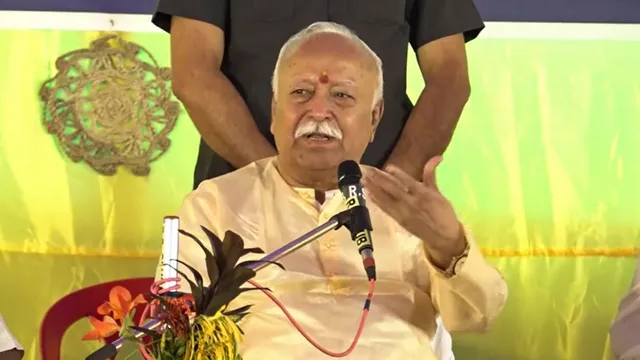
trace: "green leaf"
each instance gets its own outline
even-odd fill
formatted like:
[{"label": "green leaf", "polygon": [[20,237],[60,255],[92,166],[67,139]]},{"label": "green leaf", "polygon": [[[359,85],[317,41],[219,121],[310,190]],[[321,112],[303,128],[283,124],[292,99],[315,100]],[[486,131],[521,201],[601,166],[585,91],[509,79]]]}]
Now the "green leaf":
[{"label": "green leaf", "polygon": [[203,298],[205,294],[205,290],[202,276],[196,269],[184,262],[180,260],[176,259],[178,263],[183,265],[189,269],[193,274],[196,281],[197,289],[191,288],[192,295],[194,298],[196,305],[196,310],[203,305]]},{"label": "green leaf", "polygon": [[151,299],[154,300],[158,300],[158,301],[163,307],[167,307],[169,305],[164,297],[159,295],[153,294],[151,294]]},{"label": "green leaf", "polygon": [[234,315],[229,316],[229,318],[237,324],[243,320],[249,313],[245,313]]},{"label": "green leaf", "polygon": [[233,271],[224,273],[216,285],[210,287],[207,293],[207,303],[210,303],[212,299],[216,297],[218,293],[228,291],[229,289],[238,288],[248,280],[252,278],[256,275],[255,271],[245,267],[237,267],[233,269]]},{"label": "green leaf", "polygon": [[262,249],[258,247],[253,247],[255,248],[247,248],[243,249],[240,258],[251,253],[258,254],[262,254],[266,253]]},{"label": "green leaf", "polygon": [[226,292],[230,290],[239,288],[245,283],[256,275],[255,271],[245,267],[236,267],[233,271],[225,275],[221,280],[217,287],[216,291],[216,295],[221,292]]},{"label": "green leaf", "polygon": [[[203,226],[201,228],[205,234],[206,234],[210,241],[213,249],[214,249],[214,253],[217,265],[217,270],[222,273],[226,267],[226,260],[224,257],[224,253],[222,249],[222,241],[211,231]],[[212,285],[214,282],[212,279]]]},{"label": "green leaf", "polygon": [[203,313],[210,301],[214,296],[214,288],[211,286],[205,286],[203,290],[203,295],[202,306],[199,306],[196,312],[197,316]]},{"label": "green leaf", "polygon": [[217,291],[217,287],[211,286],[206,290],[206,300],[207,306],[215,296],[215,295]]},{"label": "green leaf", "polygon": [[238,325],[236,325],[239,331],[242,335],[246,335],[245,334],[242,328]]},{"label": "green leaf", "polygon": [[186,343],[183,341],[178,341],[173,345],[175,345],[172,352],[177,359],[181,359],[182,360],[186,351]]},{"label": "green leaf", "polygon": [[232,231],[226,231],[223,243],[223,253],[226,260],[226,266],[223,270],[224,272],[231,271],[240,258],[242,254],[244,247],[244,241],[239,235]]},{"label": "green leaf", "polygon": [[198,289],[198,285],[191,280],[189,278],[185,273],[179,270],[175,267],[170,264],[164,264],[175,270],[178,274],[182,276],[182,278],[188,282],[193,293],[194,289]]},{"label": "green leaf", "polygon": [[121,329],[118,336],[122,337],[122,335],[126,333],[127,329],[129,329],[130,326],[134,325],[133,319],[135,315],[136,310],[134,307],[122,320],[122,324]]},{"label": "green leaf", "polygon": [[203,284],[203,278],[199,272],[193,267],[185,262],[178,259],[174,259],[177,263],[181,264],[188,268],[192,273],[194,277],[195,281],[198,286],[198,290],[199,288],[201,290],[204,285]]},{"label": "green leaf", "polygon": [[144,344],[143,340],[135,337],[132,327],[131,325],[126,327],[123,326],[123,329],[125,329],[124,334],[119,336],[121,336],[125,341],[127,341],[135,343]]},{"label": "green leaf", "polygon": [[[194,240],[201,248],[205,254],[205,259],[207,266],[208,274],[211,284],[217,283],[219,276],[219,272],[217,268],[210,265],[216,264],[216,258],[212,252],[207,249],[201,241],[197,237],[190,233],[184,230],[180,229],[179,232],[184,235]],[[204,231],[207,235],[212,234],[219,242],[220,240],[212,233],[208,230]],[[211,240],[211,236],[209,238],[212,244],[215,242]],[[201,228],[205,229],[204,227]]]},{"label": "green leaf", "polygon": [[[186,274],[169,264],[165,264],[175,270],[179,275],[189,283],[191,290],[191,292],[196,302],[196,309],[198,305],[198,304],[203,302],[201,298],[199,302],[198,300],[198,296],[203,292],[204,292],[204,287],[199,293],[200,288],[199,285],[198,285],[188,278]],[[200,280],[202,281],[202,279],[200,276]],[[195,278],[195,273],[194,276]]]},{"label": "green leaf", "polygon": [[267,288],[235,288],[218,294],[214,297],[204,313],[204,315],[208,316],[212,316],[216,314],[222,307],[229,304],[230,302],[241,294],[245,292],[256,290],[263,290],[271,291]]},{"label": "green leaf", "polygon": [[194,235],[187,231],[182,229],[178,229],[179,233],[183,234],[183,235],[188,237],[195,241],[198,244],[208,257],[214,257],[214,255],[210,250],[206,248],[202,242]]},{"label": "green leaf", "polygon": [[243,313],[248,311],[254,305],[250,304],[235,309],[233,310],[224,312],[224,315],[231,316]]}]

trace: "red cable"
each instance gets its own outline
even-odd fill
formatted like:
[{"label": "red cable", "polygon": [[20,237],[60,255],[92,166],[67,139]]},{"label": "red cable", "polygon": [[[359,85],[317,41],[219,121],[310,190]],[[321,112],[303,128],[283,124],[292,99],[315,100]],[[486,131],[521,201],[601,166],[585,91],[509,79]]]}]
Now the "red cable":
[{"label": "red cable", "polygon": [[[279,307],[288,319],[301,335],[318,350],[329,356],[339,358],[347,356],[354,350],[363,331],[366,320],[368,316],[370,304],[373,296],[375,285],[375,280],[370,280],[369,292],[366,298],[365,303],[360,321],[354,337],[350,346],[344,352],[333,352],[323,347],[312,338],[293,317],[281,302],[269,291],[252,280],[248,280],[250,284],[259,289]],[[178,282],[182,279],[176,278],[170,278],[161,280],[154,283],[151,287],[151,292],[155,295],[162,295],[171,291],[177,290],[180,286],[177,284],[168,288],[161,288],[160,285],[172,281]],[[154,312],[150,303],[148,303],[143,312],[140,322],[140,326],[142,326],[142,321],[149,315]],[[145,359],[150,360],[151,358],[144,345],[140,345],[139,349]]]},{"label": "red cable", "polygon": [[282,311],[295,328],[299,331],[302,336],[318,350],[329,356],[339,358],[349,355],[355,348],[362,333],[368,315],[370,303],[372,299],[375,285],[375,280],[370,280],[369,292],[366,298],[365,305],[357,331],[349,348],[342,352],[334,352],[327,350],[310,337],[288,311],[282,303],[269,291],[252,280],[247,281],[255,287],[258,288],[274,302]]}]

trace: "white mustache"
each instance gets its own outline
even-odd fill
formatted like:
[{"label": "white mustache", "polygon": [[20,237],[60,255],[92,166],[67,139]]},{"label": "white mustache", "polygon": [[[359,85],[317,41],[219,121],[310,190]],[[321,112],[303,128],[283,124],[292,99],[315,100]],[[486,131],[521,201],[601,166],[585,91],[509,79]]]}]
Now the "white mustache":
[{"label": "white mustache", "polygon": [[309,121],[299,124],[295,132],[294,137],[296,139],[314,134],[318,134],[339,140],[342,140],[343,135],[341,131],[334,122],[322,121],[324,122]]}]

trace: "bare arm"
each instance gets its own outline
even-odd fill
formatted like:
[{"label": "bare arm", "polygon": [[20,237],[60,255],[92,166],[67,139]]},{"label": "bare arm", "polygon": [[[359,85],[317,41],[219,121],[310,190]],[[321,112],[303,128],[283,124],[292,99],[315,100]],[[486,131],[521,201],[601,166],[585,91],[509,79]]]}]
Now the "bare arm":
[{"label": "bare arm", "polygon": [[423,77],[425,81],[425,86],[404,128],[400,138],[386,163],[398,166],[418,180],[421,179],[423,169],[428,160],[435,156],[443,154],[450,142],[462,111],[470,95],[470,88],[464,39],[462,34],[455,34],[434,41],[421,46],[417,52],[418,60]]},{"label": "bare arm", "polygon": [[200,21],[174,16],[171,25],[171,55],[173,78],[172,82],[174,93],[183,104],[197,129],[210,148],[231,163],[234,167],[239,168],[259,159],[275,155],[276,150],[259,131],[245,103],[233,85],[219,69],[224,55],[224,33],[220,28]]}]

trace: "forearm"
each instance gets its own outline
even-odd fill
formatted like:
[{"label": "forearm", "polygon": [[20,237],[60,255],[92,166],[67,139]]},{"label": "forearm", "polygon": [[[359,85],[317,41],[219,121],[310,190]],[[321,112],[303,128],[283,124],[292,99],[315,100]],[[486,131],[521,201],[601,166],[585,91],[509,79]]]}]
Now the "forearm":
[{"label": "forearm", "polygon": [[462,111],[469,97],[470,89],[468,82],[461,75],[433,77],[423,90],[404,128],[398,141],[387,162],[398,166],[417,179],[421,179],[422,171],[427,161],[435,156],[443,154],[450,142]]},{"label": "forearm", "polygon": [[443,241],[444,246],[437,248],[429,246],[429,242],[423,241],[424,250],[427,255],[428,253],[432,264],[441,270],[446,270],[450,265],[454,258],[463,255],[463,254],[469,245],[469,243],[466,237],[464,226],[460,223],[460,231],[458,236],[455,241]]},{"label": "forearm", "polygon": [[209,147],[235,167],[239,168],[259,159],[276,155],[276,150],[259,131],[246,105],[230,81],[221,73],[216,71],[205,75],[192,76],[190,82],[181,87],[181,91],[176,91],[176,96],[181,100],[198,131]]}]

